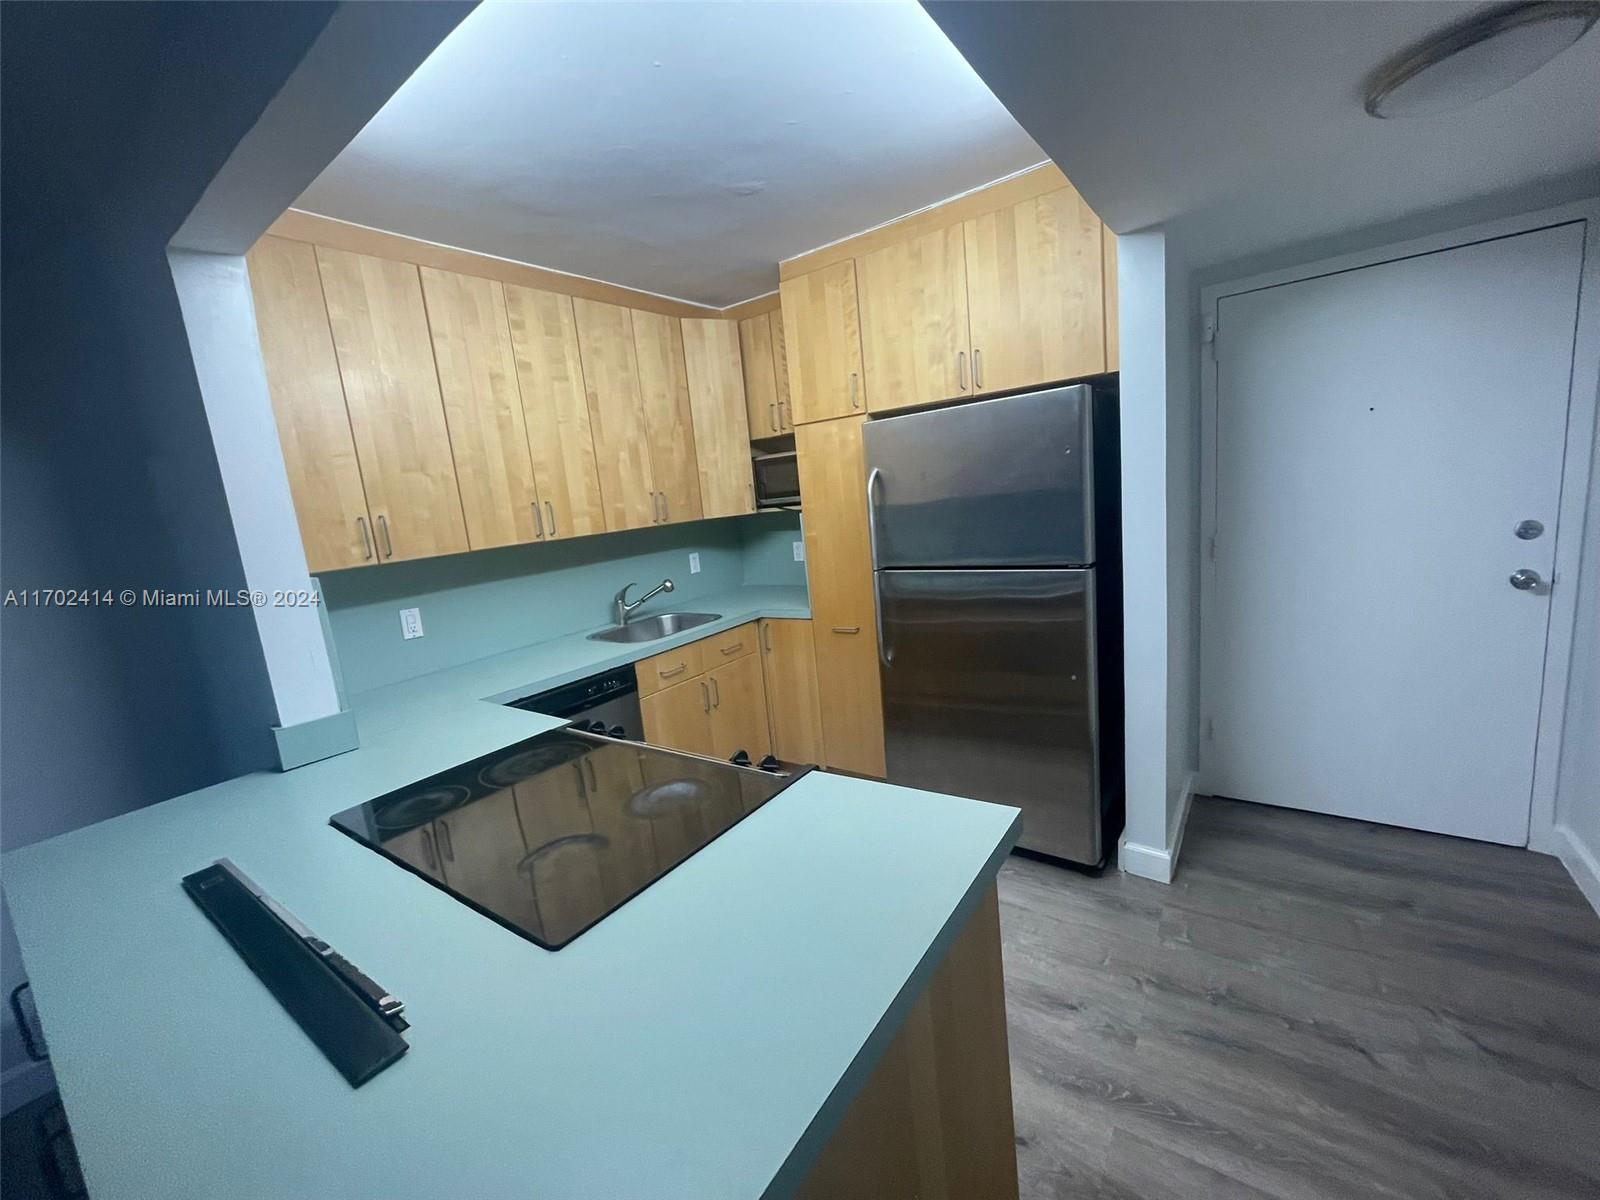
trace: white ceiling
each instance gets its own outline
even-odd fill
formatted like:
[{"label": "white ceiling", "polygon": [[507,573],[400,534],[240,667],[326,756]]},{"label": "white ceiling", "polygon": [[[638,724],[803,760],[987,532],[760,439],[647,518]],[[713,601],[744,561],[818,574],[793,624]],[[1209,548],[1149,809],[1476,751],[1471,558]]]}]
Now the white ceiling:
[{"label": "white ceiling", "polygon": [[295,203],[299,209],[720,307],[776,288],[776,262],[1043,161],[1044,156],[913,0],[878,3],[488,3],[473,12]]},{"label": "white ceiling", "polygon": [[1446,3],[1283,2],[1241,3],[1191,1],[1172,3],[929,3],[929,10],[988,83],[1114,230],[1121,233],[1177,219],[1196,266],[1340,234],[1591,169],[1600,164],[1600,28],[1512,89],[1455,113],[1431,118],[1377,121],[1362,111],[1363,82],[1370,71],[1406,44],[1482,5]]}]

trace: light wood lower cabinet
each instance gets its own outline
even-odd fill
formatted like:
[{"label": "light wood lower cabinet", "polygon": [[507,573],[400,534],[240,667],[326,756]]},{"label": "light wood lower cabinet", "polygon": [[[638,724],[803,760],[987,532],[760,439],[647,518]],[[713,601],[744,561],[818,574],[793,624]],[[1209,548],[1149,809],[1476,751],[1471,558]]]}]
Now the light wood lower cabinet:
[{"label": "light wood lower cabinet", "polygon": [[[711,701],[710,722],[712,756],[727,759],[742,749],[754,764],[772,753],[769,725],[768,702],[760,657],[753,653],[748,653],[707,671]],[[751,626],[752,641],[756,630]]]},{"label": "light wood lower cabinet", "polygon": [[318,246],[317,257],[345,397],[370,512],[375,523],[377,555],[385,562],[461,552],[470,549],[417,266]]},{"label": "light wood lower cabinet", "polygon": [[1015,1200],[1019,1193],[997,896],[992,886],[959,934],[796,1192],[797,1200]]},{"label": "light wood lower cabinet", "polygon": [[642,697],[640,702],[645,741],[650,744],[710,756],[713,752],[711,728],[711,696],[709,680],[702,674]]},{"label": "light wood lower cabinet", "polygon": [[536,487],[502,286],[496,281],[423,267],[421,279],[436,366],[470,546],[476,550],[544,539],[545,523]]},{"label": "light wood lower cabinet", "polygon": [[800,483],[805,500],[805,540],[823,743],[828,765],[881,778],[885,772],[881,694],[865,504],[862,428],[864,417],[849,417],[798,426],[795,434]]},{"label": "light wood lower cabinet", "polygon": [[258,331],[270,395],[308,567],[314,573],[369,564],[377,561],[367,503],[325,304],[315,248],[309,244],[265,236],[252,248],[247,257]]},{"label": "light wood lower cabinet", "polygon": [[760,623],[760,643],[774,755],[787,762],[825,764],[826,760],[822,731],[812,625],[810,620],[764,619]]},{"label": "light wood lower cabinet", "polygon": [[681,323],[693,424],[699,490],[705,517],[720,517],[755,512],[755,501],[751,469],[750,430],[747,421],[738,326],[733,321],[716,319],[684,319]]}]

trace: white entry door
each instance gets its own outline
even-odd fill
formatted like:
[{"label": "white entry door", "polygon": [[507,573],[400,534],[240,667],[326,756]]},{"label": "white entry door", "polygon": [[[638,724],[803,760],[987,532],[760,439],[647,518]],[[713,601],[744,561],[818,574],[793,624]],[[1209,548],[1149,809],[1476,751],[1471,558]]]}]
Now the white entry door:
[{"label": "white entry door", "polygon": [[1216,794],[1515,845],[1527,842],[1584,228],[1574,223],[1223,297],[1217,304],[1215,432],[1205,491],[1214,498],[1215,560],[1203,564],[1201,780]]}]

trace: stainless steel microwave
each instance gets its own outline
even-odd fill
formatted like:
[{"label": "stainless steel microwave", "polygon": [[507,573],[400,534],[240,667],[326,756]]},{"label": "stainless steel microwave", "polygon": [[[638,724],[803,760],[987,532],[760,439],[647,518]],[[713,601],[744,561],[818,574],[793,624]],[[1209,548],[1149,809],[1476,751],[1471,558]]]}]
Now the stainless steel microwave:
[{"label": "stainless steel microwave", "polygon": [[753,475],[757,507],[772,508],[800,505],[800,490],[798,478],[797,454],[793,451],[753,455]]}]

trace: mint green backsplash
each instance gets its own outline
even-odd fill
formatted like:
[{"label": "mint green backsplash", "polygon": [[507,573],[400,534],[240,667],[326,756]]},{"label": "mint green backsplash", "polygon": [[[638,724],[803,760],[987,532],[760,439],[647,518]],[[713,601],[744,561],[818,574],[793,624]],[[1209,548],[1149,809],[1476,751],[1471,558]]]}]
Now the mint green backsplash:
[{"label": "mint green backsplash", "polygon": [[[637,594],[670,576],[676,591],[651,601],[643,613],[690,606],[695,597],[746,584],[805,584],[804,564],[792,561],[792,542],[801,538],[798,514],[779,512],[588,537],[545,545],[536,544],[330,573],[320,578],[327,619],[345,691],[359,692],[611,622],[610,603],[618,588],[631,581],[640,584]],[[425,636],[408,641],[401,637],[400,609],[419,607]],[[690,574],[689,553],[700,553],[701,572]]]}]

